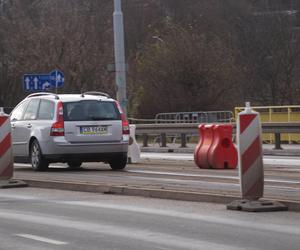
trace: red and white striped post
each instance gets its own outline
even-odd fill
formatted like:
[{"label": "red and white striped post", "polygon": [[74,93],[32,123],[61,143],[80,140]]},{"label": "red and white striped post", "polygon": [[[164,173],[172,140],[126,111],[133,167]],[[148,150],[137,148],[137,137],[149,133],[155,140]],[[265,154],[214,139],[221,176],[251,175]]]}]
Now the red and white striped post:
[{"label": "red and white striped post", "polygon": [[11,126],[9,118],[10,117],[3,112],[3,108],[0,108],[0,180],[7,180],[12,178],[13,174],[13,156],[12,147],[11,130]]},{"label": "red and white striped post", "polygon": [[263,197],[264,185],[263,155],[262,144],[262,133],[259,113],[252,110],[248,101],[246,104],[245,110],[239,113],[237,119],[237,128],[236,133],[238,152],[238,161],[240,181],[242,200],[234,201],[226,207],[231,210],[256,211],[274,211],[285,210],[288,208],[279,202],[267,201],[259,201],[259,199]]},{"label": "red and white striped post", "polygon": [[260,119],[259,113],[258,113],[250,109],[250,103],[246,103],[246,107],[244,111],[238,114],[237,125],[237,134],[238,156],[238,160],[240,180],[242,198],[250,200],[257,200],[263,196],[264,184],[263,159],[261,132],[261,128]]},{"label": "red and white striped post", "polygon": [[27,186],[24,182],[20,181],[10,180],[13,176],[13,169],[14,165],[13,154],[12,144],[11,127],[9,115],[5,114],[3,110],[4,109],[0,107],[0,188],[17,187],[23,186]]}]

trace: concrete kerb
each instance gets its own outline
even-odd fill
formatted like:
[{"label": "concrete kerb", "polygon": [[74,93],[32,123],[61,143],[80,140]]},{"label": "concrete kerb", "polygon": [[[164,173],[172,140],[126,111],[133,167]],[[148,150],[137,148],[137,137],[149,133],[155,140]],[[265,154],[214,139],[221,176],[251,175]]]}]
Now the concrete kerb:
[{"label": "concrete kerb", "polygon": [[28,186],[25,182],[21,180],[10,179],[8,180],[0,180],[0,189],[15,188],[27,187]]},{"label": "concrete kerb", "polygon": [[[239,196],[221,194],[192,192],[176,190],[159,189],[155,189],[136,187],[120,185],[113,185],[115,184],[108,185],[104,183],[96,183],[98,184],[82,182],[84,183],[74,182],[52,181],[40,180],[26,179],[22,179],[27,183],[29,187],[46,188],[50,189],[65,190],[73,191],[90,192],[108,194],[124,195],[131,196],[136,196],[156,198],[176,200],[198,202],[207,202],[212,203],[227,204],[235,200],[240,199]],[[288,207],[289,211],[300,211],[300,202],[285,200],[281,200],[275,199],[284,204]],[[262,199],[266,201],[274,199],[272,199]]]}]

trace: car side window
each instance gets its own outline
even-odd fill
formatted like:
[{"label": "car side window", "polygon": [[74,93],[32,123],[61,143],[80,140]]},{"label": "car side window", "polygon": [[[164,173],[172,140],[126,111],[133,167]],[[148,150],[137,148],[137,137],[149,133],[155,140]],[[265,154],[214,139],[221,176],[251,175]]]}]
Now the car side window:
[{"label": "car side window", "polygon": [[41,100],[38,114],[38,118],[36,119],[45,120],[52,120],[54,117],[54,112],[55,104],[53,102],[46,100]]},{"label": "car side window", "polygon": [[15,108],[12,112],[10,116],[10,120],[13,121],[17,121],[22,120],[24,113],[25,110],[28,104],[28,101],[24,101],[26,102],[23,102]]},{"label": "car side window", "polygon": [[38,99],[34,99],[30,101],[25,112],[24,116],[24,120],[35,120],[37,117],[37,113],[39,106],[39,104],[40,100]]}]

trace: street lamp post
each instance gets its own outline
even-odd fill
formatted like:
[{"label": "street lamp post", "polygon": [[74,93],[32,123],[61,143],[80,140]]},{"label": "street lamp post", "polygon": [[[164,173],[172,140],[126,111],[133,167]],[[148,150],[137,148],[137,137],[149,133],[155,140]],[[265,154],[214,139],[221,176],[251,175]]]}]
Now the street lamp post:
[{"label": "street lamp post", "polygon": [[117,99],[119,102],[126,116],[127,116],[127,110],[126,81],[126,65],[125,61],[124,42],[124,35],[123,14],[121,8],[121,0],[114,0],[114,11],[113,15],[114,33],[114,41],[115,63],[115,68],[117,92]]}]

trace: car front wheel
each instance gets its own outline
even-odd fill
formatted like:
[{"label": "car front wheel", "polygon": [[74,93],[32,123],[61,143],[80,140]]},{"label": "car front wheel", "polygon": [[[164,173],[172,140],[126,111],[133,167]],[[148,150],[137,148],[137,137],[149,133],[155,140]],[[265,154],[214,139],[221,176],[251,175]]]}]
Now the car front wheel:
[{"label": "car front wheel", "polygon": [[35,140],[31,143],[30,150],[30,158],[32,167],[34,171],[44,171],[48,169],[49,164],[50,163],[46,161],[43,156],[42,153],[40,146],[37,140]]}]

